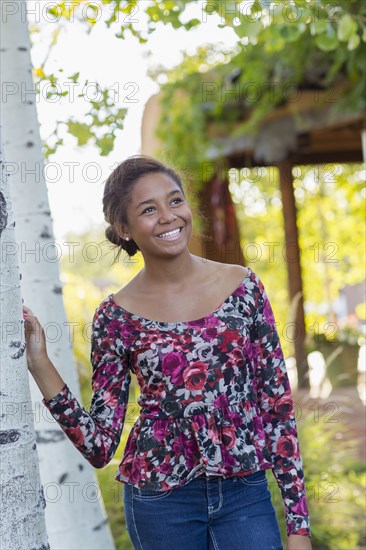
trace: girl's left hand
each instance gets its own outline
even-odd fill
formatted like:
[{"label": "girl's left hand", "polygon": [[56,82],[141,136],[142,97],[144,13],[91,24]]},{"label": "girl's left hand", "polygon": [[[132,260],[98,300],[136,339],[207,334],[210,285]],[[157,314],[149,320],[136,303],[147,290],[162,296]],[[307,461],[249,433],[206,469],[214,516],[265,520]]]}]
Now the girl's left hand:
[{"label": "girl's left hand", "polygon": [[293,534],[288,536],[286,550],[312,550],[312,546],[310,538],[306,536]]}]

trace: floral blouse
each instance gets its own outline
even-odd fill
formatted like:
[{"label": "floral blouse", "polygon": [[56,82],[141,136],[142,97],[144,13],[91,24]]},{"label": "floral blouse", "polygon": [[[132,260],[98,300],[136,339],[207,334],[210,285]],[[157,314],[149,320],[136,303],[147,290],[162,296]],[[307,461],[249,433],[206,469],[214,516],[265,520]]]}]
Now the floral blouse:
[{"label": "floral blouse", "polygon": [[89,413],[83,408],[66,384],[55,397],[43,402],[73,444],[94,467],[101,468],[111,460],[119,444],[127,410],[131,372],[135,375],[141,391],[137,403],[142,409],[129,434],[122,459],[115,476],[115,480],[149,490],[164,491],[183,486],[201,474],[226,478],[251,474],[259,470],[272,469],[282,496],[288,534],[311,536],[302,460],[299,446],[292,395],[283,354],[270,303],[263,282],[251,268],[243,281],[219,307],[205,317],[187,322],[158,322],[134,315],[118,305],[110,293],[97,308],[93,317],[91,352],[93,395]]}]

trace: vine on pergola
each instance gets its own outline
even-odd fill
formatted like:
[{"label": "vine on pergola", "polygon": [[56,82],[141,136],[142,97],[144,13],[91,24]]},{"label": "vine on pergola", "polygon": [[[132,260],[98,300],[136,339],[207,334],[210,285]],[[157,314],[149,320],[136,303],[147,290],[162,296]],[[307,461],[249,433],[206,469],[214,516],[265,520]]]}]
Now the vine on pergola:
[{"label": "vine on pergola", "polygon": [[[201,47],[195,56],[185,56],[181,65],[168,72],[159,67],[149,74],[159,82],[165,77],[166,81],[162,86],[162,114],[158,129],[158,135],[171,156],[183,167],[188,167],[198,190],[204,182],[205,176],[202,167],[210,157],[211,136],[208,130],[210,124],[229,139],[248,133],[255,133],[264,117],[277,107],[299,101],[304,90],[314,90],[314,106],[321,91],[328,91],[319,102],[319,107],[327,103],[334,112],[363,112],[365,108],[365,94],[364,61],[366,52],[365,41],[366,3],[357,1],[331,2],[327,1],[314,2],[302,1],[287,3],[254,2],[250,10],[239,24],[235,26],[235,19],[227,15],[225,25],[232,25],[239,38],[234,52],[228,52],[218,46]],[[218,155],[217,162],[225,162]]]},{"label": "vine on pergola", "polygon": [[[248,116],[235,132],[253,132],[266,114],[285,101],[296,97],[296,91],[303,88],[328,89],[340,82],[347,83],[342,96],[330,98],[334,108],[360,112],[365,106],[364,66],[366,34],[366,3],[362,0],[298,0],[283,2],[264,0],[237,2],[230,0],[152,0],[148,1],[128,0],[103,0],[97,3],[86,0],[51,2],[46,13],[58,23],[49,49],[56,43],[61,29],[77,19],[90,34],[96,25],[105,24],[120,40],[131,34],[141,43],[148,42],[149,36],[159,28],[158,23],[188,30],[205,24],[209,18],[219,17],[219,27],[230,27],[237,35],[236,46],[229,52],[221,44],[202,46],[192,58],[186,55],[181,65],[170,72],[159,68],[152,72],[160,83],[162,73],[169,80],[161,86],[165,97],[160,132],[173,157],[196,174],[208,148],[206,126],[210,120],[229,129],[247,109]],[[55,131],[46,144],[46,157],[53,153],[63,143],[57,132],[59,125],[67,125],[68,132],[77,138],[79,147],[93,142],[103,156],[113,150],[116,133],[122,129],[127,109],[113,103],[113,91],[101,87],[97,102],[84,98],[90,104],[89,121],[72,119],[57,122]],[[68,96],[71,90],[63,88],[61,81],[62,68],[49,75],[47,71],[47,58],[34,72],[36,81],[49,83],[48,95]],[[234,84],[239,92],[239,100],[230,105],[229,94],[222,96],[223,87],[231,88]],[[70,77],[75,84],[79,82],[80,73],[76,70]],[[191,15],[194,5],[199,6],[199,11]],[[143,18],[146,24],[142,28],[139,23]],[[175,93],[180,87],[182,94]],[[215,73],[209,72],[214,67]]]}]

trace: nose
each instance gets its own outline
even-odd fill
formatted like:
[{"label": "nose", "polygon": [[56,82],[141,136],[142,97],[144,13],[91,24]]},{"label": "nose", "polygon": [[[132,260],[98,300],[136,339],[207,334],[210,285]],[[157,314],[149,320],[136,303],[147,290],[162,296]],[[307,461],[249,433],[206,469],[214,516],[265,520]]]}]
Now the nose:
[{"label": "nose", "polygon": [[159,223],[164,224],[168,224],[174,222],[177,218],[177,217],[174,212],[173,212],[168,209],[163,209],[160,211],[159,222]]}]

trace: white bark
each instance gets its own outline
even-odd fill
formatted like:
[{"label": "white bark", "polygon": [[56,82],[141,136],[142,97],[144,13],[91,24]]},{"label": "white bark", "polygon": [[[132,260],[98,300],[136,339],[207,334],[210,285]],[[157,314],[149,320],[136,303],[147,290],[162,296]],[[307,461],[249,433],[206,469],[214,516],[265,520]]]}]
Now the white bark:
[{"label": "white bark", "polygon": [[32,416],[26,413],[31,407],[31,400],[27,365],[25,355],[25,341],[22,318],[19,264],[18,254],[6,254],[3,244],[15,244],[14,222],[1,141],[1,126],[0,129],[0,156],[1,178],[0,201],[0,243],[2,251],[0,269],[1,292],[0,311],[1,333],[0,405],[0,496],[1,500],[0,531],[0,540],[1,548],[18,550],[27,548],[48,549],[44,510],[45,504],[43,489],[41,485],[36,444],[36,438]]},{"label": "white bark", "polygon": [[[5,138],[4,143],[16,223],[16,238],[21,264],[21,292],[25,305],[31,308],[46,330],[48,355],[75,396],[80,400],[79,382],[72,352],[71,326],[67,324],[62,295],[58,261],[54,261],[58,254],[54,242],[52,223],[43,168],[44,162],[38,125],[35,94],[29,92],[34,89],[30,52],[30,42],[24,0],[14,0],[11,4],[15,13],[2,18],[2,75],[3,91],[9,92],[3,97],[1,106]],[[94,470],[66,437],[42,402],[42,395],[31,376],[30,383],[36,426],[37,442],[41,475],[46,501],[46,523],[51,549],[72,550],[106,550],[115,548]]]}]

